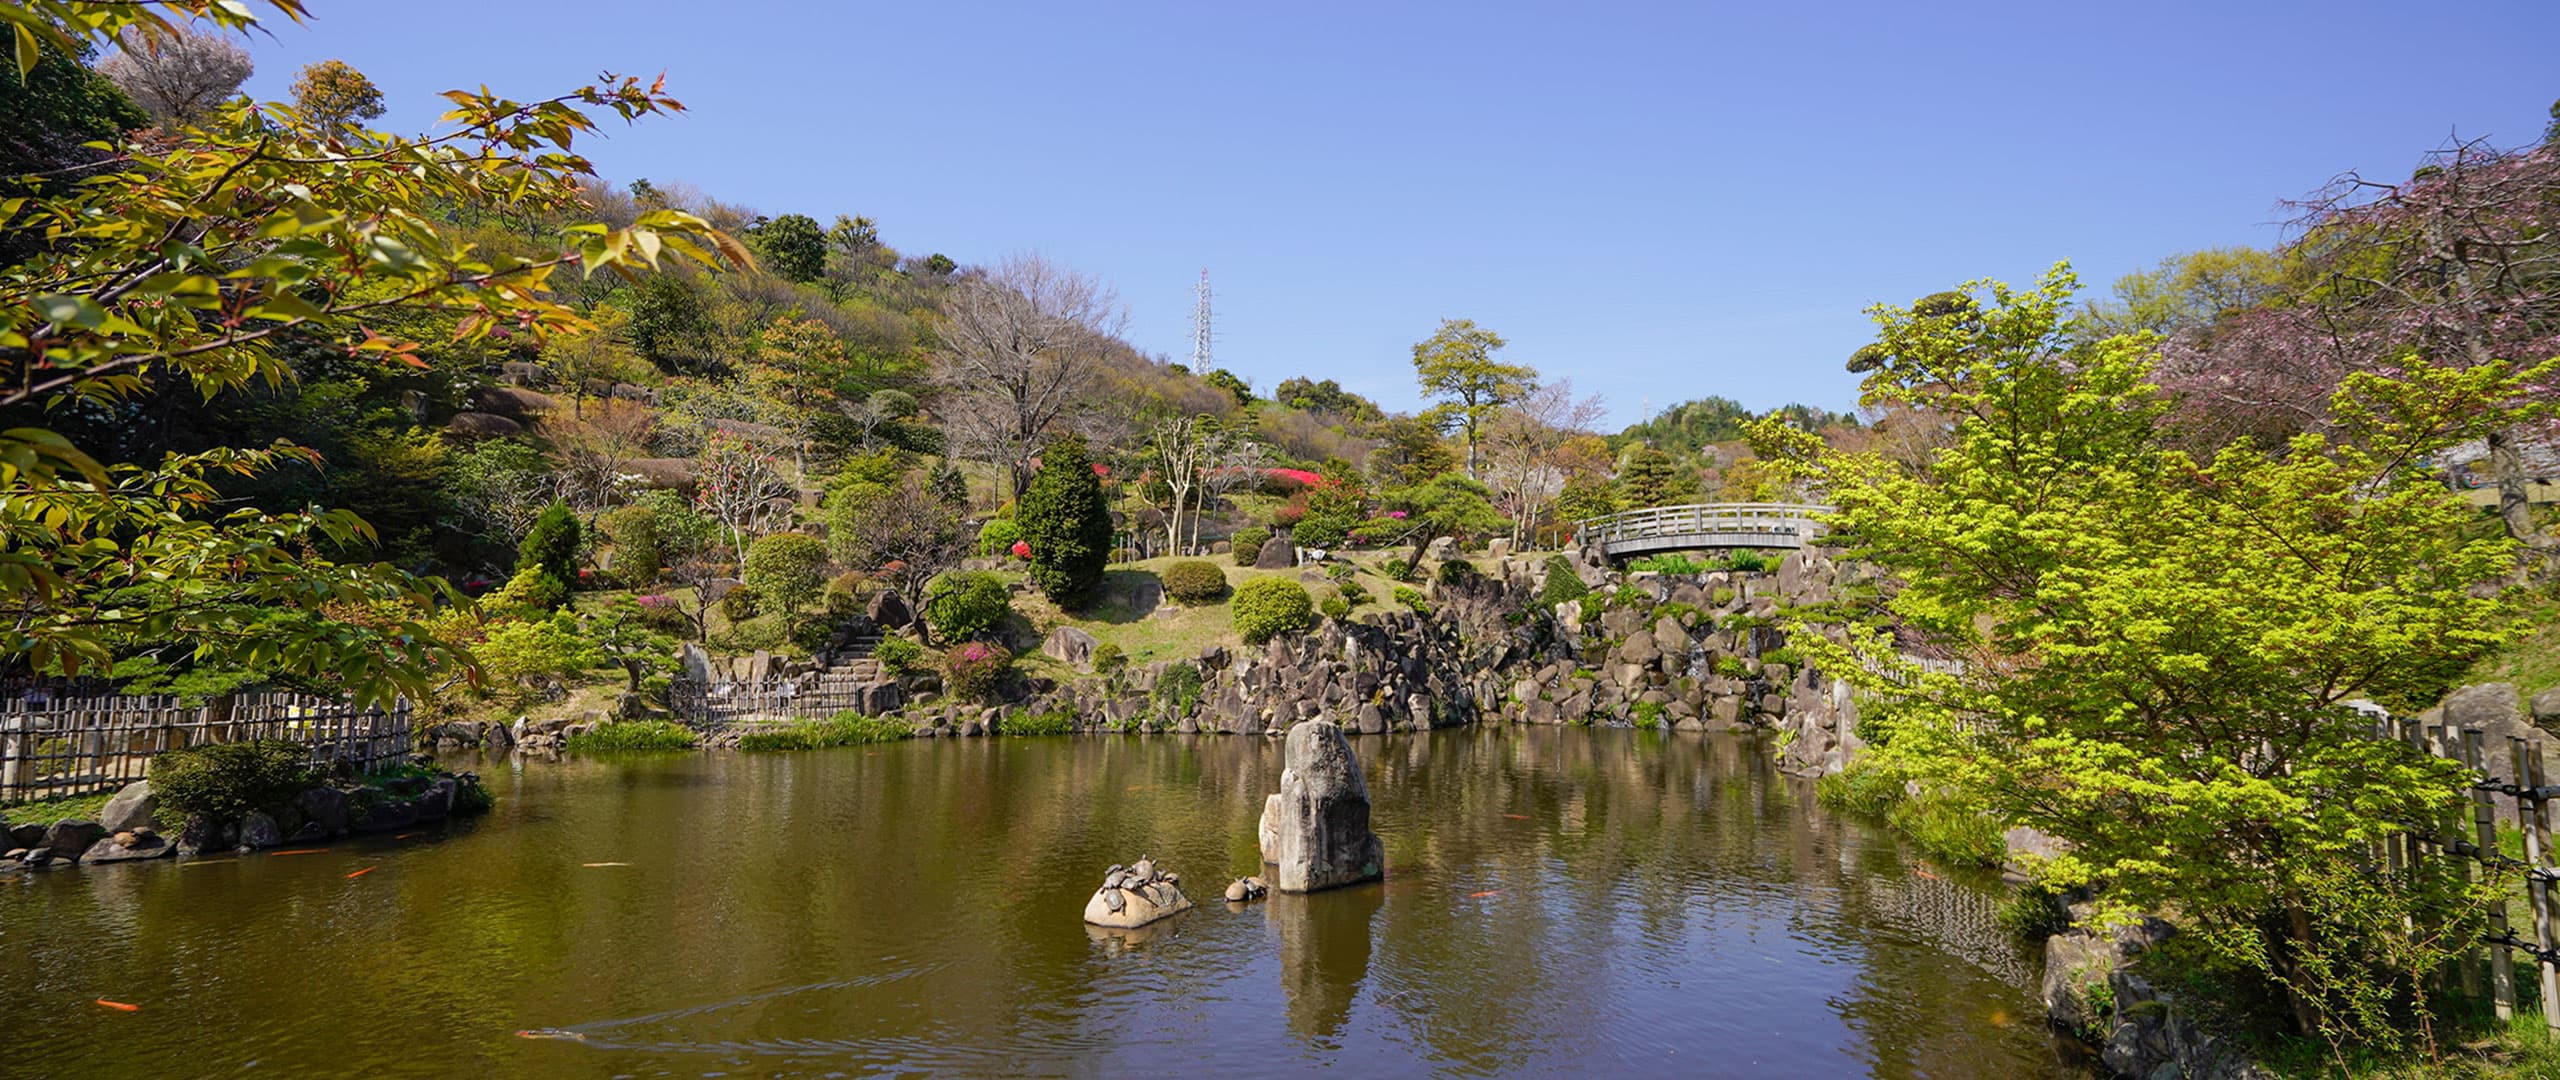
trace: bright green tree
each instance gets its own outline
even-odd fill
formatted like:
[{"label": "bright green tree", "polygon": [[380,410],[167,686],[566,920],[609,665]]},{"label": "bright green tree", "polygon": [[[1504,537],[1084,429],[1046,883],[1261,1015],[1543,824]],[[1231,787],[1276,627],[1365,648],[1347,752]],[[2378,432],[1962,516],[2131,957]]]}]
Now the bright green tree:
[{"label": "bright green tree", "polygon": [[825,542],[805,532],[782,532],[759,538],[750,547],[744,561],[743,583],[763,605],[781,612],[787,620],[818,600],[826,583],[830,562]]},{"label": "bright green tree", "polygon": [[2145,330],[2165,335],[2208,327],[2219,315],[2260,306],[2279,296],[2287,270],[2280,255],[2252,248],[2228,247],[2181,253],[2164,259],[2154,268],[2125,275],[2114,283],[2112,300],[2090,304],[2084,317],[2086,334],[2093,338]]},{"label": "bright green tree", "polygon": [[1386,492],[1381,498],[1385,512],[1364,524],[1358,532],[1362,539],[1377,544],[1411,543],[1413,549],[1405,565],[1407,576],[1417,567],[1429,543],[1441,537],[1479,536],[1507,530],[1511,522],[1493,506],[1491,492],[1481,483],[1453,474],[1443,474],[1426,482]]},{"label": "bright green tree", "polygon": [[770,220],[753,232],[751,237],[767,268],[777,276],[796,282],[815,281],[825,270],[827,243],[825,233],[814,219],[802,214],[784,214]]},{"label": "bright green tree", "polygon": [[1423,395],[1440,401],[1422,414],[1442,429],[1458,431],[1466,448],[1465,462],[1469,476],[1476,476],[1478,432],[1503,407],[1517,401],[1537,388],[1537,371],[1531,366],[1498,362],[1493,355],[1507,344],[1499,335],[1466,319],[1447,319],[1431,337],[1412,346],[1412,358]]},{"label": "bright green tree", "polygon": [[16,178],[24,174],[69,168],[104,158],[104,153],[84,145],[91,142],[113,142],[128,131],[150,124],[150,116],[110,81],[83,63],[84,58],[47,45],[39,54],[40,58],[23,81],[17,77],[14,62],[0,66],[0,115],[11,117],[7,132],[0,134],[0,191],[16,192]]},{"label": "bright green tree", "polygon": [[1050,445],[1042,454],[1040,467],[1019,503],[1015,518],[1024,541],[1029,545],[1032,579],[1044,594],[1063,607],[1076,608],[1090,600],[1099,586],[1110,555],[1113,527],[1097,470],[1082,439],[1071,437]]},{"label": "bright green tree", "polygon": [[[52,185],[13,205],[12,229],[51,241],[0,268],[0,407],[103,407],[176,379],[207,395],[293,376],[277,346],[290,337],[382,359],[422,363],[394,317],[437,320],[436,333],[467,345],[502,332],[520,343],[588,325],[565,303],[555,270],[625,273],[654,265],[662,253],[715,262],[704,243],[744,255],[692,214],[654,209],[626,228],[576,223],[589,164],[567,147],[598,127],[590,109],[630,119],[678,107],[649,83],[609,76],[598,85],[531,102],[457,91],[445,134],[419,139],[369,133],[353,148],[302,119],[237,103],[183,140],[123,149],[125,166],[74,185]],[[152,467],[103,466],[56,433],[21,427],[0,433],[0,611],[10,626],[0,658],[50,675],[102,671],[120,651],[181,641],[201,666],[273,669],[279,677],[333,685],[369,702],[422,693],[465,661],[417,617],[446,594],[388,566],[339,564],[309,553],[372,543],[372,529],[346,512],[225,510],[214,478],[314,462],[296,447],[177,454]],[[0,5],[26,60],[46,46],[74,56],[127,32],[177,33],[182,16],[219,31],[249,30],[258,19],[250,4],[150,4],[48,0]],[[452,208],[497,206],[557,216],[563,231],[498,252],[464,240],[448,224]],[[278,611],[311,612],[310,620],[273,620]],[[185,237],[184,258],[175,258],[167,237]],[[299,1],[268,5],[298,18]]]},{"label": "bright green tree", "polygon": [[[2148,377],[2152,338],[2132,335],[2086,344],[2067,316],[2076,281],[2060,266],[2028,292],[1980,283],[1988,301],[1879,309],[1864,400],[1923,408],[1956,418],[1955,443],[1923,467],[1825,448],[1814,434],[1767,421],[1753,429],[1760,448],[1827,492],[1860,555],[1892,573],[1894,634],[1848,626],[1831,639],[1799,624],[1793,637],[1815,667],[1847,677],[1868,695],[1869,767],[1888,768],[2070,845],[2041,870],[2055,887],[2097,889],[2102,919],[2168,913],[2215,954],[2285,990],[2304,1033],[2385,1047],[2427,1027],[2427,979],[2472,936],[2491,888],[2384,864],[2379,851],[2464,805],[2466,778],[2450,763],[2374,737],[2347,699],[2424,703],[2509,634],[2509,607],[2486,587],[2515,568],[2514,542],[2475,527],[2477,514],[2409,464],[2517,417],[2525,381],[2511,364],[2352,377],[2331,406],[2330,436],[2305,435],[2278,449],[2238,442],[2203,461],[2171,446],[2162,429],[2167,402]],[[1962,665],[1918,664],[1903,651],[1913,639]]]},{"label": "bright green tree", "polygon": [[646,676],[667,671],[674,667],[675,640],[660,632],[650,624],[636,599],[626,595],[617,598],[602,611],[588,617],[582,629],[596,656],[622,669],[626,675],[628,691],[641,692]]},{"label": "bright green tree", "polygon": [[292,87],[295,104],[309,121],[325,131],[337,129],[358,121],[371,120],[382,116],[385,110],[379,88],[359,70],[341,60],[329,59],[303,67]]},{"label": "bright green tree", "polygon": [[1617,483],[1620,509],[1637,509],[1680,504],[1693,501],[1699,496],[1699,482],[1695,472],[1667,453],[1649,446],[1639,446],[1630,451],[1618,470]]},{"label": "bright green tree", "polygon": [[540,575],[551,593],[565,597],[577,581],[578,557],[582,542],[581,528],[575,516],[564,503],[554,500],[538,515],[519,546],[516,570],[519,575],[529,572]]}]

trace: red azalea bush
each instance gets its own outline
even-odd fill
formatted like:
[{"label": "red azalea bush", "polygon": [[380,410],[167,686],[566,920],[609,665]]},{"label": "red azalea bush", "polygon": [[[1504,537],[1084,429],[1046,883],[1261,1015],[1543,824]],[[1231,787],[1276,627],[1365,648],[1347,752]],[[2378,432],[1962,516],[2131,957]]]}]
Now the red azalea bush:
[{"label": "red azalea bush", "polygon": [[1001,680],[1012,655],[1001,646],[985,642],[969,642],[949,650],[945,657],[945,689],[962,700],[986,701]]},{"label": "red azalea bush", "polygon": [[1031,549],[1026,541],[1017,541],[1009,549],[1015,558],[1028,560],[1031,556]]}]

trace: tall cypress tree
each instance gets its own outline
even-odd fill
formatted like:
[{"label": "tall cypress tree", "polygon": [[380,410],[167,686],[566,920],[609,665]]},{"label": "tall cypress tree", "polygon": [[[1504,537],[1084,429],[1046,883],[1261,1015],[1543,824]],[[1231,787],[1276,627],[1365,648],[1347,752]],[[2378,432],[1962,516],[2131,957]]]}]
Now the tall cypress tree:
[{"label": "tall cypress tree", "polygon": [[1084,440],[1071,436],[1050,446],[1042,455],[1041,465],[1018,505],[1016,521],[1029,548],[1032,579],[1042,593],[1063,607],[1074,608],[1091,601],[1100,583],[1110,554],[1113,528],[1097,472]]}]

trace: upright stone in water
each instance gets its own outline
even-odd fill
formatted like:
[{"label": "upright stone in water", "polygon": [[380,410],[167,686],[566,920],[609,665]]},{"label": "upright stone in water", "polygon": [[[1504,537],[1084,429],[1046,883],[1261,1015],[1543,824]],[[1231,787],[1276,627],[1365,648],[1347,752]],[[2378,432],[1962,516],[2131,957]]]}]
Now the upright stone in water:
[{"label": "upright stone in water", "polygon": [[1369,825],[1370,807],[1361,768],[1338,724],[1316,719],[1295,725],[1288,731],[1280,793],[1265,805],[1265,859],[1277,866],[1276,887],[1283,892],[1304,893],[1377,879],[1383,876],[1383,847]]}]

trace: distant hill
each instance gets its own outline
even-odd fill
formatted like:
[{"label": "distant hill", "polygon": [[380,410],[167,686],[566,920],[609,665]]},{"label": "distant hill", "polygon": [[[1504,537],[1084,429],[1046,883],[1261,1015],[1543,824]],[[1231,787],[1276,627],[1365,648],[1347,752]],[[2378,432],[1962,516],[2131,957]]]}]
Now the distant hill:
[{"label": "distant hill", "polygon": [[[1719,396],[1711,396],[1669,406],[1653,417],[1624,429],[1612,442],[1617,446],[1640,442],[1678,457],[1691,456],[1713,445],[1743,438],[1747,424],[1761,416],[1736,401]],[[1855,416],[1792,403],[1771,411],[1811,431],[1835,425],[1855,425]]]}]

